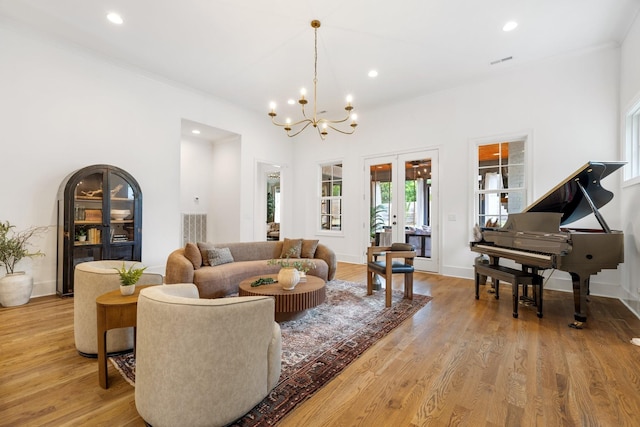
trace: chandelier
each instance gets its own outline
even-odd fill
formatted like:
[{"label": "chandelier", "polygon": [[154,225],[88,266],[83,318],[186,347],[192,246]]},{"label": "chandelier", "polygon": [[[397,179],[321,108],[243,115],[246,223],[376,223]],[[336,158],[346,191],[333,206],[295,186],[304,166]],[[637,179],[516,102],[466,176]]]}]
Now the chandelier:
[{"label": "chandelier", "polygon": [[[352,113],[353,108],[351,95],[347,96],[345,109],[347,113],[345,117],[337,120],[333,120],[317,117],[317,107],[316,105],[317,95],[317,31],[321,24],[319,20],[312,20],[311,25],[315,32],[314,55],[315,59],[314,66],[313,93],[313,115],[308,117],[304,107],[309,103],[305,97],[306,93],[306,89],[301,89],[299,103],[301,107],[303,119],[297,121],[292,123],[291,119],[287,118],[284,123],[277,122],[275,118],[277,114],[275,111],[276,105],[273,101],[270,105],[269,117],[271,115],[272,123],[277,126],[283,127],[289,137],[293,137],[298,135],[311,125],[317,129],[322,141],[326,138],[329,128],[343,134],[353,134],[357,125],[357,115]],[[351,118],[350,129],[341,129],[336,126],[348,121]]]}]

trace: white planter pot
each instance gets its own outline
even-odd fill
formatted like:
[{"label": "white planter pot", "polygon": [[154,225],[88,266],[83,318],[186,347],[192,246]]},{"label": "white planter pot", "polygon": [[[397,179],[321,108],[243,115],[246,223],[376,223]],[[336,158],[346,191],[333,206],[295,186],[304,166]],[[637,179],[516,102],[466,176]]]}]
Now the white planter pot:
[{"label": "white planter pot", "polygon": [[120,285],[120,290],[122,295],[132,295],[135,291],[135,284],[133,285]]},{"label": "white planter pot", "polygon": [[300,280],[299,271],[296,269],[291,267],[289,268],[281,268],[278,274],[278,281],[284,290],[293,290]]},{"label": "white planter pot", "polygon": [[23,272],[16,272],[12,274],[8,274],[0,279],[0,304],[5,307],[10,307],[23,305],[29,303],[33,288],[33,278]]}]

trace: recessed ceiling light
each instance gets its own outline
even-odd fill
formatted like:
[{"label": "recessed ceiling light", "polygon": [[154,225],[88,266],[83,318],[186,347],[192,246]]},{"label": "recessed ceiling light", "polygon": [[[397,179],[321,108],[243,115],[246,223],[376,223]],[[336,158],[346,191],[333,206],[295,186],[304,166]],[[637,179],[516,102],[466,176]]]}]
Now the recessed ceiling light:
[{"label": "recessed ceiling light", "polygon": [[503,31],[508,32],[514,30],[518,25],[518,23],[514,21],[508,21],[503,27]]},{"label": "recessed ceiling light", "polygon": [[111,12],[107,14],[107,19],[112,23],[118,25],[122,25],[124,21],[120,14],[114,12]]},{"label": "recessed ceiling light", "polygon": [[378,76],[378,74],[377,70],[372,70],[368,72],[368,76],[372,78],[374,78]]},{"label": "recessed ceiling light", "polygon": [[192,133],[198,135],[201,133],[198,129],[194,129],[193,131],[192,129]]},{"label": "recessed ceiling light", "polygon": [[290,99],[286,102],[290,105],[294,105],[295,104],[295,100],[291,99]]}]

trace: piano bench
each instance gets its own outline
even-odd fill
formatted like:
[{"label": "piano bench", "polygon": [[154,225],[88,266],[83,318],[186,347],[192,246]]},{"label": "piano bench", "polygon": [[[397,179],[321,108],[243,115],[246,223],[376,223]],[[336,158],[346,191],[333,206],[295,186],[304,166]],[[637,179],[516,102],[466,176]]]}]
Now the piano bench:
[{"label": "piano bench", "polygon": [[[491,277],[495,282],[496,299],[499,299],[499,282],[504,281],[512,284],[513,306],[513,317],[518,318],[519,290],[519,285],[523,285],[523,295],[527,295],[526,286],[533,286],[534,303],[537,308],[537,317],[542,318],[542,276],[532,273],[503,266],[480,263],[476,262],[474,266],[475,274],[475,298],[479,300],[479,286],[481,277]],[[538,289],[534,289],[537,285]]]}]

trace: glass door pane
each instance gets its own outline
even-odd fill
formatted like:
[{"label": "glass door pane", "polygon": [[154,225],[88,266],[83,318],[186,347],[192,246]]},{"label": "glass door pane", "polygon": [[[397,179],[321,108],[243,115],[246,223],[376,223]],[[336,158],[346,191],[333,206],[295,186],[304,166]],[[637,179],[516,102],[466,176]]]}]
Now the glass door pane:
[{"label": "glass door pane", "polygon": [[74,233],[75,239],[74,246],[100,245],[102,242],[103,208],[103,172],[89,174],[81,180],[77,185],[75,191],[74,222]]},{"label": "glass door pane", "polygon": [[405,222],[405,241],[414,245],[419,257],[427,258],[431,258],[431,159],[427,158],[408,160],[404,161],[404,178],[405,210],[404,214]]},{"label": "glass door pane", "polygon": [[371,241],[380,246],[387,246],[391,244],[393,239],[392,234],[392,229],[391,214],[393,205],[392,200],[393,191],[392,182],[393,167],[392,163],[382,163],[370,165],[370,235]]}]

